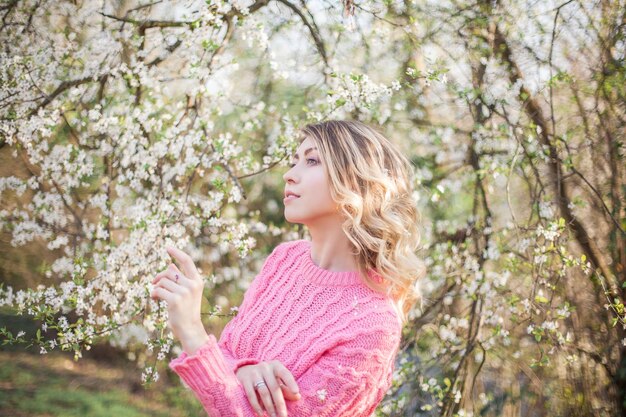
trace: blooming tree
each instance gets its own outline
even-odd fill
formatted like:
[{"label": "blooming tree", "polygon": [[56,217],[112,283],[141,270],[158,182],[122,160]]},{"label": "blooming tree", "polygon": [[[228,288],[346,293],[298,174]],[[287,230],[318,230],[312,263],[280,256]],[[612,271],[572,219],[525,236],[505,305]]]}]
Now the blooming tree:
[{"label": "blooming tree", "polygon": [[408,133],[415,141],[415,161],[427,198],[429,276],[425,283],[430,299],[408,327],[394,394],[387,397],[383,412],[451,416],[486,415],[623,415],[626,395],[626,327],[623,301],[626,295],[626,214],[624,206],[625,75],[624,2],[481,2],[417,2],[361,10],[404,30],[408,39],[402,67],[408,78],[416,71],[437,63],[448,69],[445,83],[415,82],[414,91],[397,98],[397,107],[406,110],[409,125],[420,130]]}]

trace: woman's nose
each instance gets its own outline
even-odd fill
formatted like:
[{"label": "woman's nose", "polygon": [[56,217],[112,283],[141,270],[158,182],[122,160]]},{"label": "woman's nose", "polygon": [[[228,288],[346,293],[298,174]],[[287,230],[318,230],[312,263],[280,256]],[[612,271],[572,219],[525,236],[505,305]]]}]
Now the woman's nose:
[{"label": "woman's nose", "polygon": [[291,181],[295,181],[294,176],[294,167],[291,167],[283,176],[284,181],[287,183]]}]

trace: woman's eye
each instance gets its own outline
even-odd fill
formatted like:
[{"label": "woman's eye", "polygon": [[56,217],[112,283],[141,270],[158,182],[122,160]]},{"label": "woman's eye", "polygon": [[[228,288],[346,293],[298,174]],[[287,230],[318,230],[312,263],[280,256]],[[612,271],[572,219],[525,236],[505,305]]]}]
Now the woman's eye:
[{"label": "woman's eye", "polygon": [[[317,160],[312,158],[310,158],[306,159],[307,162],[312,161],[316,163],[318,162]],[[292,163],[288,165],[290,166],[288,167],[292,168],[296,165],[295,163]]]}]

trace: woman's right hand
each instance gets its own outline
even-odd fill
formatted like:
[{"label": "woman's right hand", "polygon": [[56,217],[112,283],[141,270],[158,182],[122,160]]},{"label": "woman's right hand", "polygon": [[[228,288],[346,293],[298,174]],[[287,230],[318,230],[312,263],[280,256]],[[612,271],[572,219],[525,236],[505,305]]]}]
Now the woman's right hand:
[{"label": "woman's right hand", "polygon": [[[301,399],[298,386],[292,374],[281,362],[274,360],[275,361],[261,362],[255,365],[247,365],[240,367],[237,371],[236,376],[246,391],[250,404],[260,417],[265,409],[271,417],[287,417],[287,411],[285,399],[295,401]],[[260,381],[265,381],[266,385],[262,385],[255,389],[255,383]],[[264,407],[262,408],[258,401],[257,393],[261,397]]]}]

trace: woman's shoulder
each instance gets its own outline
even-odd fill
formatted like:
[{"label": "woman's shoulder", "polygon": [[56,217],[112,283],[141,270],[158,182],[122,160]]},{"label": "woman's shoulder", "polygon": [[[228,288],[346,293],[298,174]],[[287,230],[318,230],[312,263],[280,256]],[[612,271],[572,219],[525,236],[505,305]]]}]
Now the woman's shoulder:
[{"label": "woman's shoulder", "polygon": [[[366,312],[368,317],[366,321],[367,325],[377,327],[383,328],[387,330],[393,330],[400,333],[402,329],[402,323],[395,305],[393,299],[388,296],[376,292],[368,291],[368,296],[359,300],[360,304],[363,304],[362,311],[364,313]],[[355,302],[358,311],[358,305],[356,301]]]}]

